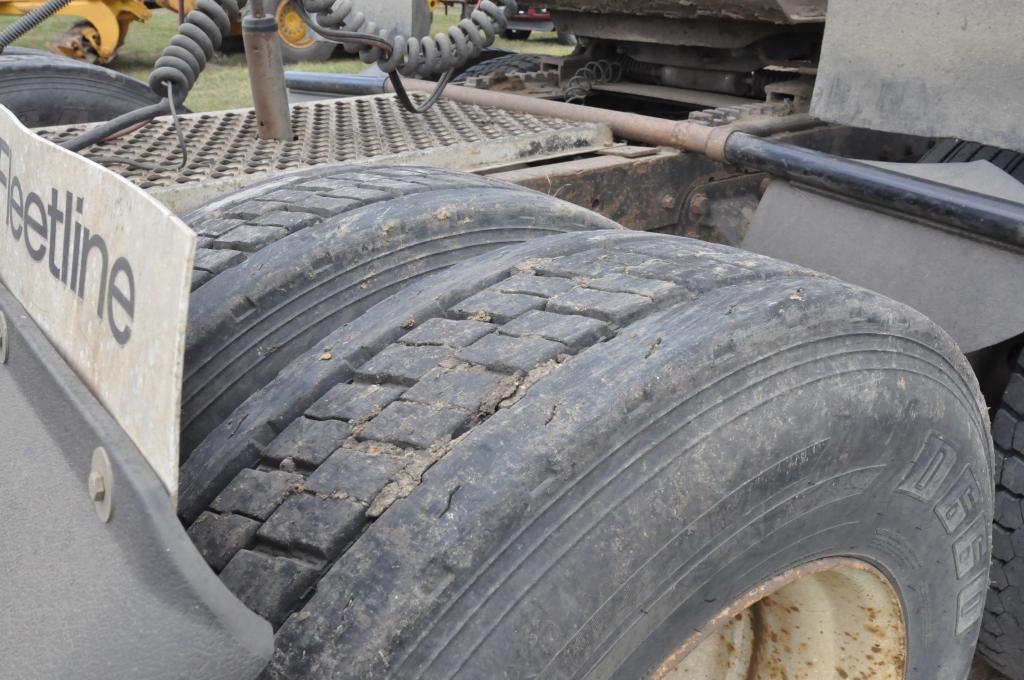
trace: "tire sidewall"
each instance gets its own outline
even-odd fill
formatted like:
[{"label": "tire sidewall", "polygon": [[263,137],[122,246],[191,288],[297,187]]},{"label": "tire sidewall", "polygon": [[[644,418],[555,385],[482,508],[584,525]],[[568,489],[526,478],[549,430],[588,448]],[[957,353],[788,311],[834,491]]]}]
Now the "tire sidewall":
[{"label": "tire sidewall", "polygon": [[0,102],[29,127],[38,127],[108,120],[116,116],[159,101],[145,83],[102,67],[78,62],[62,57],[25,51],[9,55],[0,55]]}]

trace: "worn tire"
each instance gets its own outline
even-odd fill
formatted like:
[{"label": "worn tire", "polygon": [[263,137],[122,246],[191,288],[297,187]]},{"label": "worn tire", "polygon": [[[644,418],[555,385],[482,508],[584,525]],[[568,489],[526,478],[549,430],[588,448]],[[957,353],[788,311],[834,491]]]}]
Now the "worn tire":
[{"label": "worn tire", "polygon": [[1017,356],[1006,391],[993,419],[992,431],[996,453],[995,521],[993,528],[993,560],[990,586],[978,648],[979,654],[994,667],[1013,680],[1024,679],[1024,352]]},{"label": "worn tire", "polygon": [[992,456],[984,407],[968,365],[951,340],[923,316],[882,297],[766,258],[670,236],[625,231],[549,236],[475,258],[413,284],[333,333],[240,407],[182,468],[179,510],[197,547],[231,590],[277,629],[276,655],[264,675],[269,678],[646,678],[663,658],[735,598],[788,567],[829,556],[853,556],[871,563],[894,582],[909,621],[910,680],[963,680],[970,661],[988,575]]},{"label": "worn tire", "polygon": [[106,68],[37,50],[9,48],[0,55],[0,103],[9,109],[28,127],[38,127],[108,120],[137,108],[157,103],[159,99],[145,83]]},{"label": "worn tire", "polygon": [[509,40],[514,40],[523,41],[528,40],[532,32],[531,30],[521,29],[522,30],[510,29],[504,30],[504,37]]},{"label": "worn tire", "polygon": [[[1024,354],[1018,354],[1007,387],[993,419],[992,431],[996,454],[995,519],[993,529],[993,560],[990,585],[977,652],[990,664],[1012,680],[1024,680],[1024,427],[1021,423],[1024,417]],[[956,139],[941,140],[920,162],[947,163],[987,161],[1024,183],[1024,154]]]},{"label": "worn tire", "polygon": [[1024,154],[1017,152],[955,139],[946,139],[940,141],[922,157],[920,162],[931,163],[956,163],[978,161],[987,161],[1024,183]]},{"label": "worn tire", "polygon": [[542,54],[522,54],[514,53],[487,60],[467,69],[453,79],[453,82],[462,82],[466,79],[502,73],[532,73],[540,70]]},{"label": "worn tire", "polygon": [[213,201],[182,217],[199,233],[187,335],[182,414],[182,458],[247,397],[268,382],[277,371],[337,327],[420,276],[500,246],[564,231],[618,228],[612,221],[557,199],[480,176],[432,168],[332,166],[283,175]]}]

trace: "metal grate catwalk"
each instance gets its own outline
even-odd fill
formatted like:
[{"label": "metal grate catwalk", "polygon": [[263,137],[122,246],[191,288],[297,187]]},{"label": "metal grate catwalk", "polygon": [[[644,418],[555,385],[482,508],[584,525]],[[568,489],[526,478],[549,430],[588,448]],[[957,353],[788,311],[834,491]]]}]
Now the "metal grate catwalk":
[{"label": "metal grate catwalk", "polygon": [[[605,127],[460,104],[443,100],[423,115],[406,112],[392,95],[384,95],[299,103],[292,106],[292,120],[297,139],[289,142],[257,139],[255,115],[252,109],[182,115],[180,120],[189,154],[186,166],[179,170],[181,153],[171,117],[162,117],[127,135],[86,149],[83,153],[158,196],[167,195],[166,189],[202,186],[200,194],[209,198],[211,185],[225,191],[246,185],[273,173],[332,163],[351,162],[379,162],[416,163],[469,170],[580,152],[607,145],[612,139]],[[74,136],[89,126],[77,125],[39,129],[40,134],[55,142]],[[113,156],[166,167],[154,171],[106,160]]]}]

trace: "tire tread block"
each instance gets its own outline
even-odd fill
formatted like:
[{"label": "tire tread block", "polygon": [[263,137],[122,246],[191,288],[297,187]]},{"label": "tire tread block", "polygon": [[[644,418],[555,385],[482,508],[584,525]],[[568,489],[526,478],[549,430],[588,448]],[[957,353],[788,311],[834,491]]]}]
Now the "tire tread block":
[{"label": "tire tread block", "polygon": [[288,612],[299,605],[303,595],[315,584],[320,572],[317,568],[293,559],[259,553],[243,549],[235,555],[220,574],[221,580],[247,606],[258,614],[268,619],[273,626],[280,626]]},{"label": "tire tread block", "polygon": [[259,520],[266,520],[284,500],[303,481],[301,476],[281,470],[266,471],[253,469],[247,469],[234,478],[231,482],[213,501],[211,508],[217,512],[238,514]]}]

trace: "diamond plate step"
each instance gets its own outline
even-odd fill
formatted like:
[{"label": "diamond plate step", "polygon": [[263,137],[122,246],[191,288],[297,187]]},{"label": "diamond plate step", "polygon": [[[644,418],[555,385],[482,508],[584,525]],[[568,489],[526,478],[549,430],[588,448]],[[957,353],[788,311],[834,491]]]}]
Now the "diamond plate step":
[{"label": "diamond plate step", "polygon": [[[256,136],[255,113],[250,109],[181,115],[180,122],[188,150],[188,163],[180,170],[181,153],[171,117],[161,117],[132,133],[85,150],[83,154],[112,169],[153,194],[178,213],[227,192],[246,186],[276,173],[333,163],[414,164],[474,171],[587,152],[610,145],[613,137],[607,126],[572,122],[441,100],[425,114],[413,114],[404,110],[392,94],[369,96],[298,103],[291,106],[295,141],[260,140]],[[73,137],[90,126],[75,125],[37,129],[38,134],[57,142]],[[168,165],[169,169],[149,170],[109,161],[111,155],[142,163]]]}]

